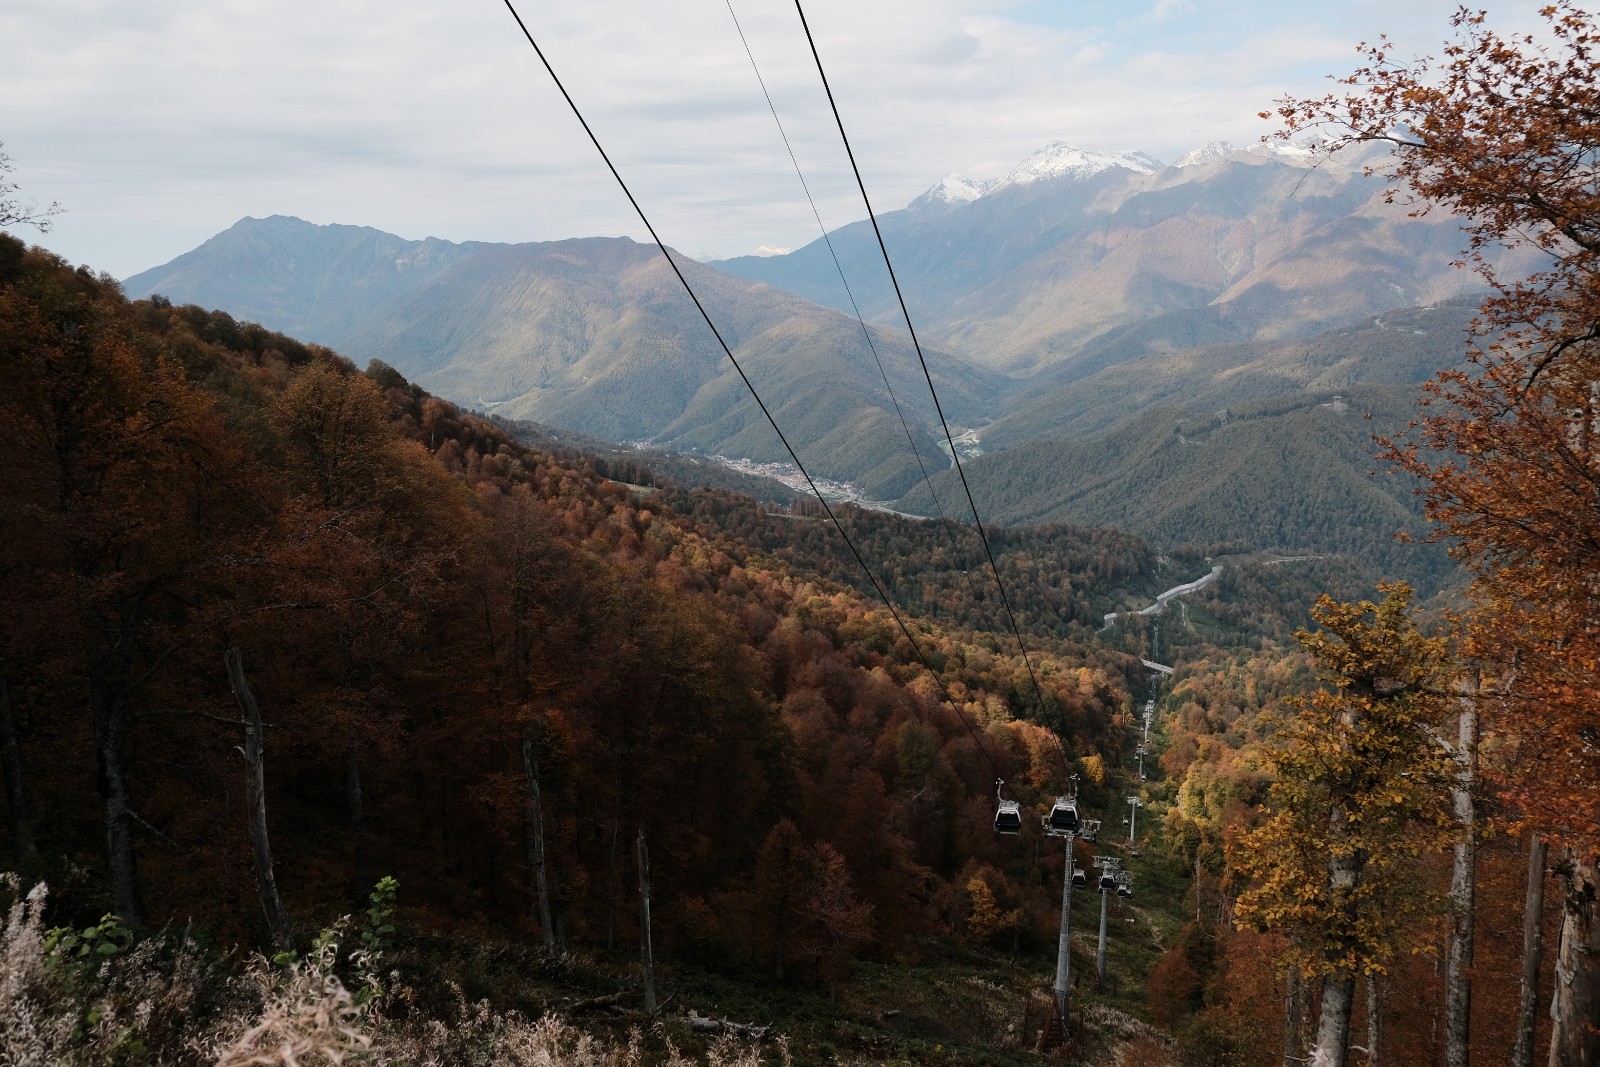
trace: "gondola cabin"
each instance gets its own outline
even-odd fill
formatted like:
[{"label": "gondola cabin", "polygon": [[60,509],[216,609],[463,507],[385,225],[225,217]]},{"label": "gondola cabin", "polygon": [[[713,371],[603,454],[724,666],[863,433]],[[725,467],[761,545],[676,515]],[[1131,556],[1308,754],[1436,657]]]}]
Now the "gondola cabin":
[{"label": "gondola cabin", "polygon": [[1117,888],[1118,895],[1125,898],[1131,898],[1132,896],[1131,888],[1125,885],[1122,885]]},{"label": "gondola cabin", "polygon": [[1102,873],[1099,883],[1100,890],[1105,891],[1116,889],[1116,882],[1113,874],[1108,871]]},{"label": "gondola cabin", "polygon": [[1088,877],[1084,870],[1079,869],[1074,871],[1072,877],[1072,883],[1074,887],[1079,888],[1086,887],[1088,883]]},{"label": "gondola cabin", "polygon": [[1001,800],[995,817],[994,826],[997,833],[1011,835],[1015,835],[1020,833],[1022,826],[1019,801]]},{"label": "gondola cabin", "polygon": [[1096,842],[1098,830],[1100,826],[1100,820],[1083,820],[1080,830],[1079,836],[1086,842],[1092,843]]},{"label": "gondola cabin", "polygon": [[1057,833],[1074,833],[1078,830],[1080,822],[1075,800],[1065,797],[1058,797],[1048,817],[1049,829]]}]

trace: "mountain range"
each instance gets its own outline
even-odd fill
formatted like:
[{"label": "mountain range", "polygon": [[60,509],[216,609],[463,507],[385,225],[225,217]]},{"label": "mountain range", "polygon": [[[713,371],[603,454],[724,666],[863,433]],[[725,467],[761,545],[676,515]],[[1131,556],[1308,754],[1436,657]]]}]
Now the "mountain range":
[{"label": "mountain range", "polygon": [[[1127,527],[1164,543],[1244,540],[1264,546],[1350,551],[1404,564],[1387,546],[1393,530],[1417,522],[1410,486],[1371,478],[1371,436],[1404,426],[1416,383],[1460,360],[1477,278],[1454,265],[1462,238],[1455,218],[1389,203],[1374,157],[1326,161],[1295,145],[1206,146],[1165,167],[1146,154],[1089,152],[1057,141],[994,181],[950,175],[904,208],[878,218],[947,420],[974,442],[967,474],[986,513],[1000,521],[1064,520]],[[494,413],[619,440],[769,462],[789,457],[659,250],[618,237],[513,245],[406,240],[377,230],[275,217],[242,221],[176,260],[125,280],[126,291],[217,307],[363,360],[380,359],[433,391]],[[786,255],[742,257],[703,265],[672,253],[744,372],[812,473],[856,484],[865,495],[926,513],[933,504],[923,470],[941,500],[954,501],[941,429],[869,224],[861,221]]]},{"label": "mountain range", "polygon": [[[1188,154],[1166,168],[1140,153],[1086,153],[1058,143],[1049,146],[990,186],[954,175],[878,221],[919,336],[949,347],[979,364],[1019,374],[1075,373],[1087,354],[1096,366],[1154,349],[1299,337],[1398,307],[1432,303],[1477,288],[1476,278],[1453,265],[1462,241],[1457,220],[1445,213],[1415,216],[1405,204],[1389,204],[1385,182],[1364,172],[1371,157],[1322,161],[1290,145],[1262,145],[1240,150],[1219,142]],[[739,257],[715,264],[726,273],[768,282],[826,306],[849,308],[829,246],[850,280],[856,302],[869,319],[897,322],[899,311],[870,225],[860,221],[783,257]]]},{"label": "mountain range", "polygon": [[[170,263],[126,280],[129,295],[155,294],[212,307],[330,347],[360,362],[378,358],[435,392],[508,418],[531,419],[614,441],[648,439],[665,446],[776,463],[790,458],[659,250],[618,237],[513,245],[411,241],[362,226],[318,226],[291,217],[244,220]],[[841,314],[756,282],[730,276],[673,253],[733,355],[807,465],[887,499],[902,495],[922,475],[882,379],[904,384],[898,395],[921,460],[935,470],[946,464],[929,429],[935,416],[917,357],[903,331],[864,327]],[[1005,377],[936,348],[924,352],[947,414],[958,420],[979,419],[1008,387]]]}]

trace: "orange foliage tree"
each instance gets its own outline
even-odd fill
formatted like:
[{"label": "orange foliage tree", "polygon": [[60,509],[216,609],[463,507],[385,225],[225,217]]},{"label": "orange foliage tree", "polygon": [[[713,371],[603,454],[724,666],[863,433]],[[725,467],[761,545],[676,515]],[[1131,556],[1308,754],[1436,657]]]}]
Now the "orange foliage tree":
[{"label": "orange foliage tree", "polygon": [[[1363,65],[1342,81],[1345,92],[1279,102],[1285,137],[1306,130],[1329,133],[1323,152],[1371,141],[1394,149],[1377,168],[1416,198],[1419,212],[1440,204],[1464,215],[1469,243],[1464,258],[1493,288],[1476,321],[1468,368],[1443,371],[1429,384],[1420,434],[1391,448],[1393,459],[1425,480],[1427,510],[1442,532],[1457,539],[1456,555],[1474,570],[1479,611],[1468,651],[1503,666],[1504,688],[1494,725],[1509,772],[1500,779],[1504,794],[1537,827],[1565,844],[1569,908],[1562,935],[1552,1063],[1600,1062],[1600,1033],[1588,1023],[1600,1015],[1600,708],[1592,698],[1599,653],[1600,561],[1600,140],[1600,36],[1589,13],[1564,0],[1541,9],[1545,34],[1506,37],[1486,27],[1484,14],[1463,8],[1452,19],[1455,34],[1439,59],[1398,60],[1387,40],[1362,47]],[[1531,247],[1544,265],[1526,278],[1504,278],[1491,261],[1494,250]]]}]

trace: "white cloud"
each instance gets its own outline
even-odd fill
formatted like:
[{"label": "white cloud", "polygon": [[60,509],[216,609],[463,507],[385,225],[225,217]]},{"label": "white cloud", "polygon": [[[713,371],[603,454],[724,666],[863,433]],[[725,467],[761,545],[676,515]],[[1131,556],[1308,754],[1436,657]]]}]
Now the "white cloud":
[{"label": "white cloud", "polygon": [[[503,7],[422,0],[12,0],[0,9],[0,98],[8,101],[0,132],[26,194],[67,206],[48,242],[68,257],[123,275],[166,261],[243,216],[283,213],[459,240],[525,240],[626,233],[643,239],[643,229]],[[1068,4],[1014,0],[808,0],[806,12],[876,208],[897,209],[951,171],[993,178],[1054,138],[1098,149],[1141,149],[1166,160],[1210,139],[1250,142],[1267,127],[1254,116],[1284,92],[1320,92],[1323,74],[1348,70],[1356,42],[1390,30],[1407,50],[1433,50],[1445,35],[1453,0],[1287,7],[1264,0],[1155,0],[1146,26],[1119,25],[1122,6],[1105,0]],[[520,11],[662,235],[672,245],[735,255],[757,244],[792,246],[815,239],[817,229],[722,0],[518,1]],[[832,228],[862,217],[860,201],[792,6],[734,3],[824,220]],[[1525,19],[1537,0],[1518,0],[1512,15]]]}]

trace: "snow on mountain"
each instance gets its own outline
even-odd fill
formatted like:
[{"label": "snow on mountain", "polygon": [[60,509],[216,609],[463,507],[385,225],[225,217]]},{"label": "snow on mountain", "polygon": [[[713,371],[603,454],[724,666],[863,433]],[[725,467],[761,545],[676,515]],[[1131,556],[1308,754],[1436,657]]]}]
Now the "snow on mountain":
[{"label": "snow on mountain", "polygon": [[1165,166],[1158,160],[1142,152],[1098,152],[1085,150],[1058,140],[1042,148],[985,191],[989,193],[1000,189],[1060,178],[1083,179],[1113,168],[1121,168],[1140,173],[1151,173]]},{"label": "snow on mountain", "polygon": [[[1082,180],[1105,171],[1119,168],[1143,175],[1166,169],[1166,165],[1146,153],[1135,151],[1109,152],[1086,150],[1062,141],[1055,141],[1039,149],[1002,178],[984,181],[957,174],[949,175],[913,201],[909,207],[932,205],[962,206],[1004,189],[1060,179]],[[1183,168],[1215,163],[1231,158],[1276,160],[1293,164],[1311,163],[1315,155],[1315,144],[1295,143],[1272,139],[1239,146],[1227,141],[1212,141],[1181,156],[1172,166]]]},{"label": "snow on mountain", "polygon": [[1274,159],[1290,162],[1310,161],[1314,154],[1314,145],[1287,142],[1274,139],[1254,142],[1241,148],[1227,141],[1212,141],[1181,156],[1173,165],[1176,169],[1218,162],[1228,158],[1249,157]]},{"label": "snow on mountain", "polygon": [[1239,152],[1238,147],[1228,141],[1211,141],[1200,147],[1185,153],[1174,162],[1173,167],[1181,168],[1217,162]]},{"label": "snow on mountain", "polygon": [[1274,139],[1267,141],[1258,142],[1245,149],[1249,154],[1290,161],[1311,161],[1316,152],[1316,143],[1293,143]]},{"label": "snow on mountain", "polygon": [[986,193],[993,183],[975,180],[958,174],[951,174],[922,194],[914,203],[932,203],[963,204],[978,199]]}]

